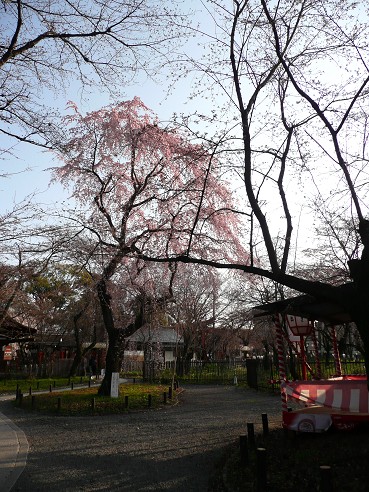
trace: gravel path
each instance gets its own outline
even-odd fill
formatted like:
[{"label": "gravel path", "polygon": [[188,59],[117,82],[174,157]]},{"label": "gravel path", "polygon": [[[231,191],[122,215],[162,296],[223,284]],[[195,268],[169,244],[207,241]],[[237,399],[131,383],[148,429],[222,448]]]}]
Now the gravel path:
[{"label": "gravel path", "polygon": [[207,483],[216,463],[227,445],[233,442],[245,431],[247,422],[254,422],[257,433],[261,428],[261,413],[268,413],[270,428],[281,424],[280,398],[276,396],[235,387],[213,386],[186,386],[178,405],[158,410],[150,410],[122,415],[83,417],[58,417],[26,413],[5,402],[1,404],[1,411],[25,432],[30,446],[26,468],[14,487],[13,491],[130,491],[134,492],[147,491],[208,491]]}]

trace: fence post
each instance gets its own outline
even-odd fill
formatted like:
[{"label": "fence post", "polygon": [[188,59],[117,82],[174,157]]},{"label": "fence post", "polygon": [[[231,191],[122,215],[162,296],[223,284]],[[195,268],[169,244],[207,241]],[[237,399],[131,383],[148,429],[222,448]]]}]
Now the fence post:
[{"label": "fence post", "polygon": [[265,437],[268,434],[269,430],[268,421],[268,417],[266,413],[263,413],[262,416],[263,434]]},{"label": "fence post", "polygon": [[321,492],[333,492],[332,480],[331,467],[322,465],[321,467],[320,465],[320,488]]},{"label": "fence post", "polygon": [[167,394],[165,391],[163,394],[163,401],[165,405],[167,402]]},{"label": "fence post", "polygon": [[258,380],[257,376],[258,360],[256,359],[246,359],[246,365],[247,375],[246,373],[247,382],[248,386],[255,389],[258,389]]},{"label": "fence post", "polygon": [[248,444],[247,446],[248,440],[246,435],[241,435],[239,436],[240,450],[240,456],[241,464],[243,465],[247,465],[248,463]]},{"label": "fence post", "polygon": [[254,449],[256,446],[255,434],[254,425],[253,423],[247,423],[247,433],[250,447]]},{"label": "fence post", "polygon": [[266,490],[267,482],[267,471],[266,448],[257,448],[256,460],[257,488],[257,492],[263,492]]},{"label": "fence post", "polygon": [[169,386],[168,391],[168,398],[171,399],[172,399],[172,386]]}]

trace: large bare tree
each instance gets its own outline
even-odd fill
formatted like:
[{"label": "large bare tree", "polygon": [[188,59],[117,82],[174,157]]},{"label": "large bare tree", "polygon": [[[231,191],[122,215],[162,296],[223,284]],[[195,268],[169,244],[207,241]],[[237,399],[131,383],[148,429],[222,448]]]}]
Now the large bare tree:
[{"label": "large bare tree", "polygon": [[[213,21],[210,31],[201,33],[211,44],[208,59],[188,59],[189,64],[199,70],[202,78],[198,95],[222,92],[225,99],[224,111],[214,105],[213,119],[221,123],[222,139],[215,142],[219,153],[226,152],[228,169],[238,184],[243,203],[243,217],[247,219],[248,235],[242,238],[249,248],[248,263],[235,258],[231,262],[220,262],[209,254],[201,255],[189,248],[185,254],[171,256],[170,260],[199,263],[240,270],[270,279],[285,286],[341,306],[356,323],[365,347],[367,372],[369,372],[369,233],[368,206],[368,105],[369,72],[368,39],[368,7],[359,2],[328,0],[307,1],[283,0],[276,2],[257,0],[211,1],[203,2]],[[314,241],[300,215],[313,204],[323,219],[337,259],[348,266],[350,280],[340,285],[326,277],[325,269],[317,279],[299,272],[296,263],[305,261],[303,249]],[[349,247],[342,233],[343,218],[350,233],[353,248]],[[207,115],[207,136],[209,141],[210,119]],[[198,121],[206,115],[196,114]],[[155,260],[169,261],[163,256]],[[187,117],[185,125],[192,125]]]}]

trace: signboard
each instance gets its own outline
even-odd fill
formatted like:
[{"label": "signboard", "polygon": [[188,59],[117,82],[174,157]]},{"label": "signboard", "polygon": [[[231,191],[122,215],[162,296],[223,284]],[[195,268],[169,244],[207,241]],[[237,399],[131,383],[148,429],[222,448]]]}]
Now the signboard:
[{"label": "signboard", "polygon": [[4,360],[11,360],[13,359],[12,354],[12,346],[10,345],[6,346],[5,345],[4,352]]},{"label": "signboard", "polygon": [[119,372],[113,372],[112,374],[111,383],[110,396],[114,398],[117,398],[119,395]]}]

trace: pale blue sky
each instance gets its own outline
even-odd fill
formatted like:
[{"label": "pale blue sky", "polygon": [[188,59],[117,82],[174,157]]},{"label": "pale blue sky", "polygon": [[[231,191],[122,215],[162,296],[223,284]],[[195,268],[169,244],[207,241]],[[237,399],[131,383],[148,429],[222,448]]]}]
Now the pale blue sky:
[{"label": "pale blue sky", "polygon": [[[54,204],[68,198],[68,194],[57,184],[50,185],[50,173],[47,168],[57,165],[57,161],[51,153],[28,144],[19,143],[0,137],[0,147],[11,148],[13,155],[5,154],[0,157],[0,174],[9,174],[6,178],[0,179],[0,212],[11,209],[13,203],[19,203],[29,194],[37,193],[36,201],[47,204]],[[121,99],[131,99],[135,96],[140,97],[145,104],[156,113],[161,121],[168,121],[174,113],[189,112],[199,108],[193,103],[188,105],[188,98],[191,92],[192,76],[188,77],[176,85],[170,96],[166,96],[168,83],[163,73],[160,81],[155,82],[142,75],[137,76],[135,81],[132,85],[122,88],[122,94]],[[49,103],[51,107],[56,107],[63,112],[69,99],[73,101],[85,112],[98,109],[103,106],[112,102],[107,94],[103,94],[98,89],[90,95],[83,94],[82,99],[80,87],[77,83],[73,83],[65,93],[60,94],[57,100],[45,91],[45,102]],[[200,9],[201,5],[200,0],[185,0],[183,8]],[[196,49],[196,44],[194,40],[188,46],[189,50]],[[203,14],[200,19],[204,21]]]}]

